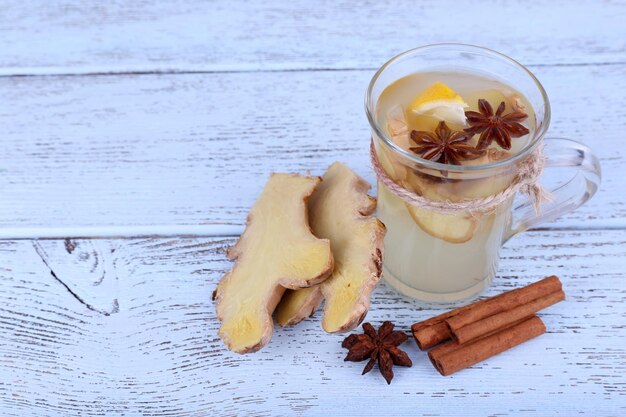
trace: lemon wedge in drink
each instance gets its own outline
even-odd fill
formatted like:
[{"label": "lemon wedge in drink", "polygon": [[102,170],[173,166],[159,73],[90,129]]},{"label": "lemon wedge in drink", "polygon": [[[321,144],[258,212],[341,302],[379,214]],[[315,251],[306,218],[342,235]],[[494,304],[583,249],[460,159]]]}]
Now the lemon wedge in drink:
[{"label": "lemon wedge in drink", "polygon": [[469,106],[461,96],[444,83],[438,81],[427,88],[413,100],[408,109],[418,115],[428,116],[451,123],[457,124],[462,126],[466,125],[465,109]]}]

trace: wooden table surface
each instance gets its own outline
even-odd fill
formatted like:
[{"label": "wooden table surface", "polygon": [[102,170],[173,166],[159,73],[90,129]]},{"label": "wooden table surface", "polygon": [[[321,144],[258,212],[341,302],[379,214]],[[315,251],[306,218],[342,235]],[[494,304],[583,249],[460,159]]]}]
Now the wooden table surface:
[{"label": "wooden table surface", "polygon": [[[626,2],[613,0],[565,1],[327,1],[66,1],[0,0],[0,132],[2,143],[0,223],[0,416],[240,416],[387,415],[468,416],[626,415],[626,147]],[[362,105],[364,90],[375,69],[396,53],[415,46],[446,41],[473,43],[497,49],[528,65],[546,87],[554,109],[550,135],[576,138],[591,146],[602,160],[603,184],[594,199],[575,212],[512,239],[505,247],[495,285],[482,295],[493,295],[555,273],[562,278],[568,299],[542,314],[548,334],[450,377],[440,377],[413,343],[405,344],[414,368],[398,370],[390,387],[376,372],[360,377],[362,365],[343,361],[342,337],[322,332],[317,315],[295,327],[275,330],[271,343],[259,353],[241,356],[227,351],[217,336],[218,323],[210,296],[219,279],[231,266],[224,254],[240,232],[247,212],[271,171],[322,173],[333,160],[342,160],[371,182],[374,178],[367,159],[369,132]],[[382,282],[374,292],[367,320],[377,324],[391,318],[402,330],[442,309],[403,298]]]}]

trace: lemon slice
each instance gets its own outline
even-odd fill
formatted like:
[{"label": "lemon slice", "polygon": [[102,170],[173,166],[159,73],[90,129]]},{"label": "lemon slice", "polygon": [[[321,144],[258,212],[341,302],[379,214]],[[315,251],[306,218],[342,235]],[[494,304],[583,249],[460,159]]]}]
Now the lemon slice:
[{"label": "lemon slice", "polygon": [[462,97],[444,83],[440,82],[435,82],[414,99],[408,109],[419,115],[424,115],[448,122],[464,126],[466,125],[465,108],[469,107]]}]

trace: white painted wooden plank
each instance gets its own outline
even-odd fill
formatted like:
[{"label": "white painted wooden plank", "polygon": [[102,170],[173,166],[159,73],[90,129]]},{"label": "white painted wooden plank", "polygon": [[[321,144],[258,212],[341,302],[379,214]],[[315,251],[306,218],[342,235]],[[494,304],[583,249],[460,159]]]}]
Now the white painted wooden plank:
[{"label": "white painted wooden plank", "polygon": [[[241,415],[261,416],[324,415],[427,415],[466,416],[470,409],[472,415],[532,416],[589,414],[600,417],[626,414],[626,357],[624,323],[626,316],[626,235],[625,231],[597,232],[531,232],[515,238],[503,250],[501,267],[493,287],[484,294],[491,295],[535,281],[547,274],[558,274],[564,282],[567,300],[540,314],[549,332],[526,344],[448,378],[440,377],[412,341],[404,346],[414,361],[414,368],[397,370],[391,387],[375,372],[360,376],[364,364],[343,362],[345,351],[340,346],[341,336],[322,333],[317,316],[289,329],[276,329],[271,343],[259,353],[242,356],[228,352],[216,335],[218,325],[210,295],[221,275],[230,267],[223,253],[234,239],[171,239],[87,241],[0,242],[0,409],[3,416],[149,415],[160,416]],[[377,324],[389,318],[407,332],[411,324],[438,312],[432,306],[405,299],[382,283],[375,291],[367,320]]]},{"label": "white painted wooden plank", "polygon": [[[2,139],[0,226],[2,237],[50,237],[49,227],[62,231],[55,236],[70,236],[75,229],[100,230],[102,236],[115,236],[128,225],[128,235],[157,233],[186,235],[197,224],[202,234],[206,225],[242,225],[248,210],[271,171],[322,173],[333,160],[343,160],[368,180],[374,181],[368,162],[369,129],[363,111],[363,93],[372,72],[366,71],[308,72],[252,73],[235,74],[1,78],[0,83],[0,124],[3,128]],[[626,88],[626,65],[595,66],[535,67],[553,100],[552,135],[578,138],[590,145],[602,158],[604,181],[600,193],[585,207],[554,225],[558,227],[606,227],[626,218],[626,184],[622,181],[625,153],[622,145],[626,116],[622,95]],[[27,236],[22,228],[34,232]]]},{"label": "white painted wooden plank", "polygon": [[171,2],[147,1],[100,1],[96,0],[43,2],[35,0],[4,2],[0,10],[0,64],[3,73],[23,74],[45,72],[167,71],[175,70],[206,71],[246,71],[258,69],[359,68],[375,68],[398,52],[420,45],[445,41],[452,41],[479,44],[507,53],[525,62],[537,64],[626,62],[626,29],[623,24],[626,13],[624,2],[611,0],[559,1],[524,0],[506,2],[471,0],[464,1],[442,0],[420,3],[404,0],[369,1],[356,3],[348,1],[313,2],[304,0],[275,2],[259,1],[220,1],[182,0]]}]

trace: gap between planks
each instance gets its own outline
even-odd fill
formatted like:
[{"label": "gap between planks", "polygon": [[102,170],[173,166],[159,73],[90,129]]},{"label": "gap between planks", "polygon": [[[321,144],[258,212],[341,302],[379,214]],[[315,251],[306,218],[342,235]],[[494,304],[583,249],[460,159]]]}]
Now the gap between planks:
[{"label": "gap between planks", "polygon": [[[224,237],[238,237],[244,230],[244,225],[213,224],[215,225],[165,225],[143,226],[115,226],[93,227],[63,227],[57,228],[51,227],[29,228],[6,228],[0,229],[0,240],[50,240],[71,238],[76,239],[109,239],[118,238],[123,239],[146,238],[201,238]],[[572,223],[566,222],[562,224],[532,228],[527,231],[585,231],[608,230],[626,230],[626,219],[607,219],[598,221],[589,221],[584,223]]]},{"label": "gap between planks", "polygon": [[[105,75],[116,76],[130,75],[201,74],[244,73],[267,72],[319,72],[342,71],[376,71],[378,67],[359,66],[358,62],[342,62],[332,66],[315,66],[305,63],[290,62],[292,63],[280,63],[262,64],[254,63],[232,64],[180,64],[164,66],[144,65],[118,67],[102,66],[62,67],[8,67],[0,68],[0,77],[32,77],[55,76],[101,76]],[[525,66],[531,68],[558,67],[614,66],[625,65],[626,61],[605,62],[560,63],[530,64]]]}]

